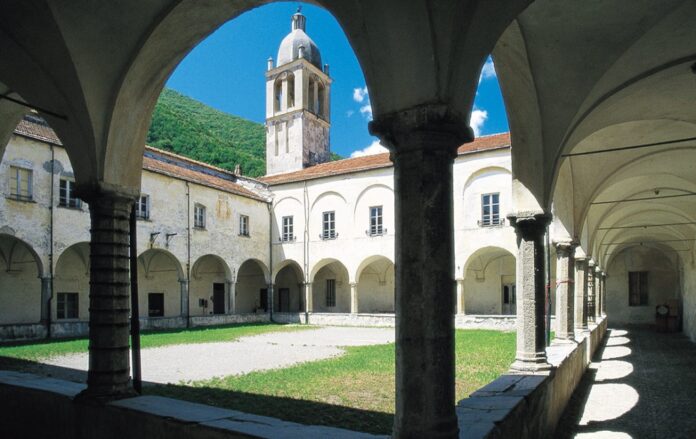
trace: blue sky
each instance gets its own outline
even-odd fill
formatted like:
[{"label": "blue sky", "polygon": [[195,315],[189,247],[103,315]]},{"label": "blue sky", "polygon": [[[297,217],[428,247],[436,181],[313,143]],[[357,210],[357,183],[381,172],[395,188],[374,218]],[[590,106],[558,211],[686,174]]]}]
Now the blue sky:
[{"label": "blue sky", "polygon": [[[250,11],[228,22],[202,42],[183,60],[168,81],[167,86],[222,111],[262,123],[265,117],[265,73],[267,57],[272,56],[275,60],[281,39],[290,32],[290,17],[296,11],[298,3],[274,3]],[[320,49],[323,62],[329,64],[333,82],[331,94],[331,150],[345,157],[356,154],[374,144],[376,139],[369,135],[367,128],[370,116],[369,95],[365,95],[365,79],[351,46],[337,21],[325,10],[315,6],[303,4],[302,13],[307,16],[307,32]],[[501,95],[494,71],[490,63],[484,69],[476,99],[472,123],[482,135],[507,131],[508,127]]]}]

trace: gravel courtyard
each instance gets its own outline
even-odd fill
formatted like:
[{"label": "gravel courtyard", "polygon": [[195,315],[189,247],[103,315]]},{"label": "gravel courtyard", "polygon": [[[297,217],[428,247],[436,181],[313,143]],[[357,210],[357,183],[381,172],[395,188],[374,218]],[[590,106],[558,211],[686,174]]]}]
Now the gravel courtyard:
[{"label": "gravel courtyard", "polygon": [[[244,337],[232,342],[175,345],[141,350],[143,382],[160,383],[177,383],[189,381],[209,379],[215,377],[248,373],[252,371],[282,368],[301,362],[320,360],[341,355],[345,352],[341,347],[394,343],[394,328],[323,327],[310,330],[294,332],[277,332],[254,336]],[[80,381],[85,381],[88,362],[88,354],[84,353],[57,357],[44,361],[49,367],[67,368],[77,372],[70,372],[63,369],[60,374],[64,378]],[[52,368],[54,376],[59,374]]]}]

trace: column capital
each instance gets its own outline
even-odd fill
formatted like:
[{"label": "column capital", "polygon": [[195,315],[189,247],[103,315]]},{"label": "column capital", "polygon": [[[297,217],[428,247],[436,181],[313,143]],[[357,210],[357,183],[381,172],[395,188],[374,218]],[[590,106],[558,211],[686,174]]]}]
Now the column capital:
[{"label": "column capital", "polygon": [[588,265],[590,269],[593,269],[596,265],[595,261],[591,259],[588,260]]},{"label": "column capital", "polygon": [[380,138],[381,142],[394,154],[416,150],[426,149],[434,151],[445,150],[455,157],[457,149],[461,144],[473,141],[474,137],[473,132],[463,116],[458,113],[451,111],[447,105],[439,104],[427,104],[410,108],[406,110],[378,116],[368,125],[370,133]]},{"label": "column capital", "polygon": [[579,245],[576,241],[568,240],[560,240],[558,241],[554,241],[553,244],[556,249],[557,255],[561,256],[570,257],[574,255],[575,248]]},{"label": "column capital", "polygon": [[588,261],[588,258],[584,256],[580,257],[575,257],[574,259],[577,265],[578,264],[586,265]]},{"label": "column capital", "polygon": [[358,283],[356,282],[349,282],[349,286],[352,288],[356,287]]},{"label": "column capital", "polygon": [[110,198],[127,203],[133,203],[140,195],[140,191],[136,189],[124,187],[104,182],[89,182],[89,183],[76,184],[75,194],[80,198],[91,205],[96,201],[106,198]]},{"label": "column capital", "polygon": [[519,212],[508,215],[507,217],[511,226],[514,227],[516,234],[521,238],[525,240],[537,239],[544,235],[546,228],[550,223],[552,218],[552,215],[548,213],[538,212]]}]

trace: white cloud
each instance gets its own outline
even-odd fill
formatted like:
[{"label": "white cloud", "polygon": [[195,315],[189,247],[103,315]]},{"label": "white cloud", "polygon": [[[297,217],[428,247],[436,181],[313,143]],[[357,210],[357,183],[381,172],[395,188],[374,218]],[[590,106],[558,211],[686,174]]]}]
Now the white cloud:
[{"label": "white cloud", "polygon": [[372,109],[371,105],[368,99],[368,103],[360,108],[360,112],[366,119],[371,120],[372,120]]},{"label": "white cloud", "polygon": [[354,113],[354,111],[353,110],[349,110],[346,112],[346,116],[349,117],[351,117]]},{"label": "white cloud", "polygon": [[497,75],[492,59],[489,57],[486,61],[482,69],[481,74],[479,79],[479,83],[484,80],[492,78],[495,78]]},{"label": "white cloud", "polygon": [[366,86],[362,88],[355,88],[353,92],[353,98],[356,102],[361,103],[367,98],[369,102],[369,100],[367,87]]},{"label": "white cloud", "polygon": [[488,117],[487,111],[477,109],[472,112],[470,120],[470,125],[476,137],[480,136],[481,130],[484,124]]},{"label": "white cloud", "polygon": [[365,156],[378,154],[388,152],[387,148],[386,148],[380,144],[379,140],[374,140],[371,144],[364,148],[360,150],[355,151],[349,156],[352,158]]}]

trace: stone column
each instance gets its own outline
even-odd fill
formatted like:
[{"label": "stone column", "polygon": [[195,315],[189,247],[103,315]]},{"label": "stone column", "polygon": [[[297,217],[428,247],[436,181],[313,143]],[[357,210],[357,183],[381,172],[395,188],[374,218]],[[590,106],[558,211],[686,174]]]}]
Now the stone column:
[{"label": "stone column", "polygon": [[595,321],[600,321],[602,314],[602,308],[603,304],[602,302],[603,294],[602,285],[603,287],[602,280],[603,271],[597,266],[595,276],[595,298],[596,302],[595,309]]},{"label": "stone column", "polygon": [[130,289],[129,262],[129,218],[135,194],[125,194],[113,188],[100,185],[82,189],[79,196],[89,203],[91,225],[90,256],[89,355],[89,366],[87,380],[87,387],[78,398],[103,401],[135,395],[130,379],[129,338]]},{"label": "stone column", "polygon": [[602,272],[601,282],[602,286],[602,299],[601,304],[602,302],[601,312],[602,316],[606,316],[606,300],[607,296],[606,285],[606,276],[607,278],[606,272]]},{"label": "stone column", "polygon": [[51,284],[51,276],[41,277],[41,297],[40,320],[43,325],[47,326],[47,336],[50,332],[50,328],[48,326],[51,320],[51,315],[50,302],[52,297]]},{"label": "stone column", "polygon": [[454,376],[454,322],[455,300],[453,226],[453,163],[458,146],[472,137],[461,120],[450,114],[444,106],[430,105],[381,117],[370,124],[370,129],[389,148],[394,166],[395,204],[395,228],[396,394],[396,408],[393,438],[453,438],[458,436],[458,425],[455,409]]},{"label": "stone column", "polygon": [[575,286],[574,271],[575,267],[574,254],[576,243],[569,241],[555,243],[557,259],[556,280],[556,321],[557,325],[556,340],[560,342],[565,342],[574,341],[574,330]]},{"label": "stone column", "polygon": [[517,371],[538,371],[550,369],[545,352],[545,282],[544,237],[547,227],[551,220],[551,215],[544,213],[520,213],[507,216],[517,235],[518,251],[516,270],[517,298],[517,346],[516,359],[511,368]]},{"label": "stone column", "polygon": [[590,260],[587,267],[587,284],[588,306],[587,314],[588,316],[588,323],[595,323],[595,308],[596,304],[595,291],[595,265],[594,261]]},{"label": "stone column", "polygon": [[465,314],[465,308],[464,285],[464,279],[458,278],[456,281],[456,310],[457,314]]},{"label": "stone column", "polygon": [[189,281],[185,279],[179,279],[180,287],[180,313],[181,317],[188,318],[189,314]]},{"label": "stone column", "polygon": [[587,295],[587,259],[583,257],[575,259],[575,265],[576,273],[575,277],[576,281],[575,288],[575,335],[576,339],[581,338],[581,333],[588,330]]},{"label": "stone column", "polygon": [[228,293],[228,308],[226,312],[229,314],[236,314],[236,282],[230,281],[226,281]]},{"label": "stone column", "polygon": [[274,306],[275,302],[274,291],[274,282],[273,284],[272,282],[268,284],[267,289],[267,299],[268,307],[267,311],[269,314],[272,321],[272,316],[275,311],[275,307]]},{"label": "stone column", "polygon": [[358,302],[357,283],[353,281],[350,285],[351,311],[350,309],[351,314],[357,314],[358,312]]}]

